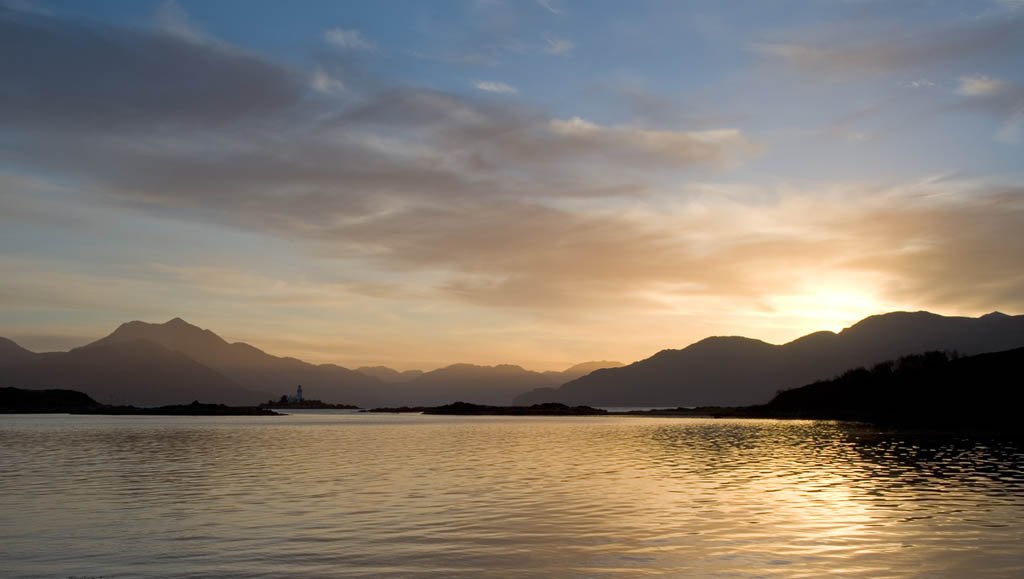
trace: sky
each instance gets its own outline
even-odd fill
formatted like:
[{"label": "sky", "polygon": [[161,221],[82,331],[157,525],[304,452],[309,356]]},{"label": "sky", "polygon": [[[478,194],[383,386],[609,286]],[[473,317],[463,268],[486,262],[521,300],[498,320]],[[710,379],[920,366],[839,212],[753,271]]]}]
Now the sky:
[{"label": "sky", "polygon": [[128,319],[162,322],[177,317],[276,354],[319,362],[429,369],[456,362],[519,364],[537,370],[560,369],[585,360],[633,361],[713,335],[744,335],[780,344],[816,330],[838,331],[867,316],[894,310],[927,310],[953,316],[1024,310],[1024,1],[961,2],[844,0],[701,2],[519,0],[371,2],[0,0],[0,333],[33,350],[66,350],[103,336]]}]

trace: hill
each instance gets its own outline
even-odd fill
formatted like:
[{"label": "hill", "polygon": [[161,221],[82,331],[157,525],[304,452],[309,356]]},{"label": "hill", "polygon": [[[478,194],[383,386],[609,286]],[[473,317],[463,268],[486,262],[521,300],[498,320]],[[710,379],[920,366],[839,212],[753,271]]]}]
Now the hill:
[{"label": "hill", "polygon": [[498,405],[508,405],[516,395],[527,389],[554,384],[552,379],[544,374],[527,370],[515,365],[482,366],[469,364],[455,364],[428,372],[408,382],[395,385],[392,394],[394,399],[401,404],[416,406],[436,406],[460,400],[477,404]]},{"label": "hill", "polygon": [[19,365],[28,363],[37,359],[41,355],[30,351],[22,347],[13,341],[6,338],[0,338],[0,367]]},{"label": "hill", "polygon": [[467,364],[456,364],[428,372],[411,370],[400,373],[384,366],[358,368],[358,371],[372,375],[389,384],[402,385],[388,391],[393,403],[418,406],[445,404],[457,400],[467,400],[478,404],[509,405],[515,396],[528,389],[557,386],[601,368],[622,366],[621,362],[601,361],[591,361],[574,365],[566,370],[539,372],[527,370],[519,366],[506,364],[491,366]]},{"label": "hill", "polygon": [[560,385],[583,376],[600,369],[622,367],[623,363],[616,361],[589,361],[574,365],[562,371],[547,371],[542,373],[554,383]]},{"label": "hill", "polygon": [[766,405],[751,410],[768,416],[866,421],[886,426],[981,427],[996,429],[1020,429],[1019,410],[1024,399],[1024,391],[1020,377],[1024,368],[1024,347],[1007,351],[983,354],[962,358],[953,358],[943,352],[927,352],[877,364],[869,369],[863,367],[849,370],[836,378],[781,392]]},{"label": "hill", "polygon": [[364,366],[356,369],[356,371],[375,378],[386,383],[401,383],[410,381],[420,376],[424,373],[422,370],[409,370],[401,372],[385,366]]},{"label": "hill", "polygon": [[183,403],[197,399],[239,405],[254,404],[267,399],[268,394],[245,388],[230,379],[182,354],[149,340],[130,340],[74,349],[58,355],[52,354],[22,364],[0,367],[0,385],[33,388],[69,388],[83,392],[102,404],[128,404],[146,406],[157,406]]},{"label": "hill", "polygon": [[557,388],[538,389],[516,397],[514,403],[521,406],[554,401],[570,405],[610,406],[741,406],[765,403],[780,389],[833,377],[849,368],[870,365],[879,361],[931,350],[957,351],[965,355],[1011,349],[1024,345],[1024,316],[1009,316],[997,312],[976,318],[946,317],[926,312],[895,312],[869,317],[838,333],[817,331],[781,346],[743,337],[710,337],[680,350],[664,350],[647,359],[619,368],[598,370]]},{"label": "hill", "polygon": [[313,365],[295,358],[274,356],[243,342],[230,343],[213,332],[176,318],[164,323],[126,322],[103,338],[69,352],[35,354],[6,339],[0,339],[0,385],[27,387],[61,387],[82,390],[105,404],[156,405],[183,404],[195,400],[244,405],[260,403],[291,392],[301,383],[306,397],[332,404],[352,404],[364,407],[401,404],[436,405],[463,399],[479,403],[508,404],[515,395],[532,388],[558,385],[597,366],[616,363],[592,362],[576,365],[563,372],[537,373],[513,365],[481,366],[458,364],[426,373],[416,370],[400,372],[384,367],[365,367],[357,371],[332,364]]},{"label": "hill", "polygon": [[342,403],[369,406],[386,402],[384,383],[371,376],[332,364],[314,365],[294,358],[274,356],[243,342],[229,343],[210,330],[202,329],[179,318],[175,318],[165,323],[159,324],[134,321],[123,324],[108,336],[82,347],[87,349],[142,339],[157,343],[171,350],[179,352],[217,372],[248,389],[269,393],[257,402],[279,397],[283,393],[292,393],[298,383],[302,385],[307,397],[330,403]]}]

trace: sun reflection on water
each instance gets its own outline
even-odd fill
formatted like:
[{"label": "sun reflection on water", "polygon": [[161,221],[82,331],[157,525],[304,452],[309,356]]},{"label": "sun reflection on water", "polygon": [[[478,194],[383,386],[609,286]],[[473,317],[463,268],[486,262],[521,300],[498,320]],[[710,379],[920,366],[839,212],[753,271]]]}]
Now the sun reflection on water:
[{"label": "sun reflection on water", "polygon": [[281,577],[395,575],[517,576],[560,575],[818,576],[836,573],[865,576],[958,575],[1019,576],[1024,570],[1019,546],[1024,538],[1024,475],[1017,442],[879,432],[862,427],[827,422],[620,418],[536,418],[304,415],[262,420],[251,418],[172,419],[151,417],[19,417],[0,424],[1,487],[0,553],[10,576],[108,575]]}]

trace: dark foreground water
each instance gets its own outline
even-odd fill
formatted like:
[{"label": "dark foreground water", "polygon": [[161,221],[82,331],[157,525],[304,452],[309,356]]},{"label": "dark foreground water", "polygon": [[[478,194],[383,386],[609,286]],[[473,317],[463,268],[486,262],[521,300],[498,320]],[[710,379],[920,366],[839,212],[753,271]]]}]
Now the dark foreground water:
[{"label": "dark foreground water", "polygon": [[442,417],[310,413],[283,417],[202,417],[0,416],[0,577],[108,577],[587,576],[819,577],[830,574],[872,577],[1024,577],[1024,456],[1021,444],[1005,439],[912,435],[825,422],[626,418]]}]

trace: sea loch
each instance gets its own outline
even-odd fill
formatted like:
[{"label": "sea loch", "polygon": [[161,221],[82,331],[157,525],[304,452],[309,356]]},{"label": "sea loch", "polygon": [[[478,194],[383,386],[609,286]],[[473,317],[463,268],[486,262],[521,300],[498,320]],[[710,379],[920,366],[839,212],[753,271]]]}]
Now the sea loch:
[{"label": "sea loch", "polygon": [[600,417],[457,417],[309,412],[275,417],[201,417],[10,415],[0,418],[0,553],[4,577],[93,577],[596,576],[812,577],[841,572],[845,576],[1022,576],[1024,568],[1024,452],[1013,439],[882,431],[864,426],[831,422]]}]

